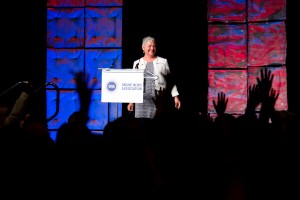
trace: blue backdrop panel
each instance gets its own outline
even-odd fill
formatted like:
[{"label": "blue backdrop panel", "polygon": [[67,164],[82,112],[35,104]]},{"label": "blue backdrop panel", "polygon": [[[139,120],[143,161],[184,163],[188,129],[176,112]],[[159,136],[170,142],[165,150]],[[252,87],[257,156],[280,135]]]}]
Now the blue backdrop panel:
[{"label": "blue backdrop panel", "polygon": [[[63,123],[67,123],[69,117],[74,111],[78,111],[79,109],[79,100],[78,95],[75,90],[60,90],[59,111],[57,116],[49,122],[48,123],[48,128],[51,129],[58,129]],[[47,90],[46,95],[47,107],[46,112],[47,110],[47,117],[51,116],[51,114],[55,109],[55,103],[57,100],[56,92],[52,90]]]},{"label": "blue backdrop panel", "polygon": [[47,47],[60,48],[76,48],[84,46],[84,8],[48,8],[47,13]]},{"label": "blue backdrop panel", "polygon": [[100,7],[94,8],[86,8],[86,14],[85,41],[85,47],[122,47],[122,8],[110,7],[112,8]]},{"label": "blue backdrop panel", "polygon": [[50,136],[53,141],[56,141],[57,131],[55,130],[48,130]]},{"label": "blue backdrop panel", "polygon": [[84,69],[84,50],[80,49],[47,49],[47,71],[46,78],[47,82],[54,82],[60,89],[67,88],[71,88],[75,89],[76,85],[75,86],[74,76],[72,73],[85,70]]},{"label": "blue backdrop panel", "polygon": [[122,116],[122,103],[109,103],[109,121],[112,121],[116,119],[117,118]]},{"label": "blue backdrop panel", "polygon": [[[67,123],[69,117],[74,111],[79,111],[80,107],[80,103],[78,93],[74,90],[60,90],[59,111],[58,115],[48,123],[48,129],[58,129],[63,123]],[[93,90],[91,99],[91,103],[89,113],[90,118],[87,124],[88,128],[92,130],[103,130],[104,126],[108,123],[109,116],[108,115],[109,112],[108,103],[101,103],[101,94],[100,90]],[[57,98],[55,90],[48,90],[46,94],[46,98],[48,106],[47,107],[47,117],[50,117],[52,115],[56,108],[55,109]]]},{"label": "blue backdrop panel", "polygon": [[89,114],[90,119],[87,125],[90,130],[103,130],[105,126],[108,122],[109,118],[109,104],[107,103],[102,103],[101,100],[101,91],[99,90],[93,90],[92,96],[91,98],[91,102]]},{"label": "blue backdrop panel", "polygon": [[[122,68],[122,50],[120,49],[86,49],[85,52],[85,57],[86,63],[85,61],[86,69],[86,73],[91,77],[91,81],[95,81],[97,82],[94,88],[95,89],[100,89],[102,88],[101,84],[102,80],[102,72],[101,68],[115,68],[119,69]],[[88,84],[91,85],[93,84]]]}]

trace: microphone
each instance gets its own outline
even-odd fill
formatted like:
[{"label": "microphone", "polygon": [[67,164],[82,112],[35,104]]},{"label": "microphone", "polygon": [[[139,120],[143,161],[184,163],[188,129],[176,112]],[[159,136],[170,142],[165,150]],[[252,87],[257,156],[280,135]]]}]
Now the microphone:
[{"label": "microphone", "polygon": [[135,66],[135,69],[139,69],[138,68],[140,62],[140,58],[139,61]]},{"label": "microphone", "polygon": [[113,61],[110,67],[108,68],[113,68],[113,67],[119,56],[119,53]]}]

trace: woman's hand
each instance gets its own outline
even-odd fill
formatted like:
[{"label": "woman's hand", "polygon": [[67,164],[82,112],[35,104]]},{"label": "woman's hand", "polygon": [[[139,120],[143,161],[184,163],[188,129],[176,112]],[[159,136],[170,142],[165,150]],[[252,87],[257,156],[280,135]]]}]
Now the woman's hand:
[{"label": "woman's hand", "polygon": [[177,95],[176,97],[175,95],[174,100],[175,104],[175,108],[180,109],[181,107],[181,103]]},{"label": "woman's hand", "polygon": [[132,112],[134,108],[134,103],[129,103],[127,106],[127,110],[130,112]]}]

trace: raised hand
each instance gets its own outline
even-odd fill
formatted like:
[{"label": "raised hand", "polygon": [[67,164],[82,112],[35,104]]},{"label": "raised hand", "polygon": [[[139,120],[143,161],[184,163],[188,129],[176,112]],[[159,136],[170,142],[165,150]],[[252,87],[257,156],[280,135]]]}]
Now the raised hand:
[{"label": "raised hand", "polygon": [[[73,73],[73,74],[75,78],[77,92],[79,96],[80,102],[80,112],[88,117],[88,114],[91,101],[92,90],[88,88],[87,83],[87,81],[88,77],[84,78],[84,73],[80,71],[80,72]],[[97,83],[95,81],[92,87]]]},{"label": "raised hand", "polygon": [[228,101],[228,98],[226,98],[225,93],[221,92],[219,93],[218,94],[218,99],[217,103],[214,99],[213,102],[213,104],[215,109],[217,113],[217,115],[223,115],[225,113]]},{"label": "raised hand", "polygon": [[261,103],[261,95],[260,90],[257,84],[252,85],[254,86],[249,86],[248,90],[248,94],[247,105],[245,113],[246,115],[249,114],[253,114],[255,112],[255,108]]},{"label": "raised hand", "polygon": [[266,68],[263,69],[261,69],[261,78],[257,77],[257,84],[260,90],[263,100],[269,96],[269,92],[271,91],[273,79],[274,77],[274,75],[270,73],[272,72]]},{"label": "raised hand", "polygon": [[272,114],[275,109],[275,104],[278,98],[279,94],[277,91],[272,88],[272,84],[274,76],[272,73],[271,75],[271,71],[266,68],[265,69],[261,69],[261,79],[257,78],[259,88],[261,95],[261,106],[259,118],[260,122],[262,122],[264,124],[268,124],[270,118]]},{"label": "raised hand", "polygon": [[275,105],[279,95],[279,92],[276,92],[276,89],[275,91],[272,87],[269,95],[267,99],[265,99],[262,105],[262,109],[266,110],[270,113],[274,111],[275,109]]}]

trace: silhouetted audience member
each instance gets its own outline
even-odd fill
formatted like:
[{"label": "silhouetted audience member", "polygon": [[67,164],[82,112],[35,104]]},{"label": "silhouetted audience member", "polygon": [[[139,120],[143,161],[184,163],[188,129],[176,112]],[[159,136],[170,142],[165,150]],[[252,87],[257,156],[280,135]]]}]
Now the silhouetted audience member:
[{"label": "silhouetted audience member", "polygon": [[24,90],[16,100],[7,104],[2,104],[0,149],[2,162],[1,174],[5,183],[5,188],[14,189],[26,196],[35,196],[42,195],[41,199],[59,194],[73,199],[83,194],[86,198],[95,197],[103,198],[108,195],[112,198],[122,197],[134,199],[185,198],[202,198],[208,200],[229,200],[292,199],[300,196],[294,182],[298,181],[299,136],[298,132],[299,116],[289,111],[280,111],[274,109],[279,93],[271,87],[274,75],[265,67],[257,79],[257,83],[248,88],[248,94],[247,103],[244,115],[236,117],[225,111],[229,100],[224,92],[218,93],[218,99],[212,101],[217,115],[214,120],[208,115],[197,115],[179,110],[166,109],[166,104],[159,98],[165,98],[165,90],[157,91],[156,103],[158,108],[154,118],[146,122],[129,116],[120,117],[108,123],[105,127],[102,135],[95,134],[88,128],[91,91],[87,85],[87,79],[81,71],[75,74],[76,87],[80,101],[80,109],[73,112],[65,123],[58,129],[56,142],[49,137],[46,121],[39,119],[31,113],[30,98],[30,91]]},{"label": "silhouetted audience member", "polygon": [[56,165],[55,158],[55,144],[49,135],[46,123],[44,123],[36,116],[31,115],[33,107],[31,106],[32,94],[30,88],[25,87],[18,98],[14,102],[6,104],[7,105],[12,105],[11,108],[8,106],[3,119],[1,122],[0,135],[1,161],[2,159],[1,176],[5,184],[2,191],[19,191],[8,194],[12,197],[21,193],[24,198],[29,197],[33,198],[43,194],[49,193],[49,188],[55,179],[52,172]]},{"label": "silhouetted audience member", "polygon": [[159,189],[161,183],[161,179],[154,158],[152,146],[150,145],[145,132],[137,118],[121,117],[113,121],[108,123],[104,129],[106,160],[105,167],[106,183],[107,191],[109,191],[111,197],[118,197],[119,193],[124,197],[147,199],[153,198]]},{"label": "silhouetted audience member", "polygon": [[216,182],[216,191],[218,195],[216,195],[217,199],[235,199],[246,200],[244,173],[242,169],[241,156],[241,145],[240,147],[241,140],[240,135],[237,124],[237,119],[232,114],[226,113],[227,103],[228,105],[228,100],[224,92],[219,92],[218,95],[218,100],[213,100],[213,104],[217,114],[216,118],[215,118],[212,131],[215,136],[216,147],[217,151],[216,156],[219,161],[218,166],[216,172],[218,174],[218,178]]},{"label": "silhouetted audience member", "polygon": [[[24,117],[28,108],[31,95],[31,84],[27,82],[25,82],[21,85],[24,87],[20,87],[21,91],[20,91],[16,89],[16,91],[10,91],[0,97],[0,128],[11,125],[15,125],[17,126],[19,125],[19,121]],[[19,96],[18,96],[16,100],[14,96],[15,96],[17,92],[20,92]]]},{"label": "silhouetted audience member", "polygon": [[[74,75],[76,83],[76,89],[78,93],[80,102],[80,109],[74,112],[69,116],[68,121],[60,126],[57,132],[56,141],[57,152],[57,157],[59,165],[57,172],[57,175],[59,180],[57,189],[61,191],[62,194],[67,194],[73,197],[75,197],[80,194],[93,195],[100,191],[97,191],[103,187],[102,167],[103,163],[102,149],[103,147],[102,136],[92,133],[87,124],[89,120],[89,112],[92,90],[88,88],[87,81],[87,77],[85,78],[83,72],[79,72]],[[68,187],[64,186],[68,184]]]}]

